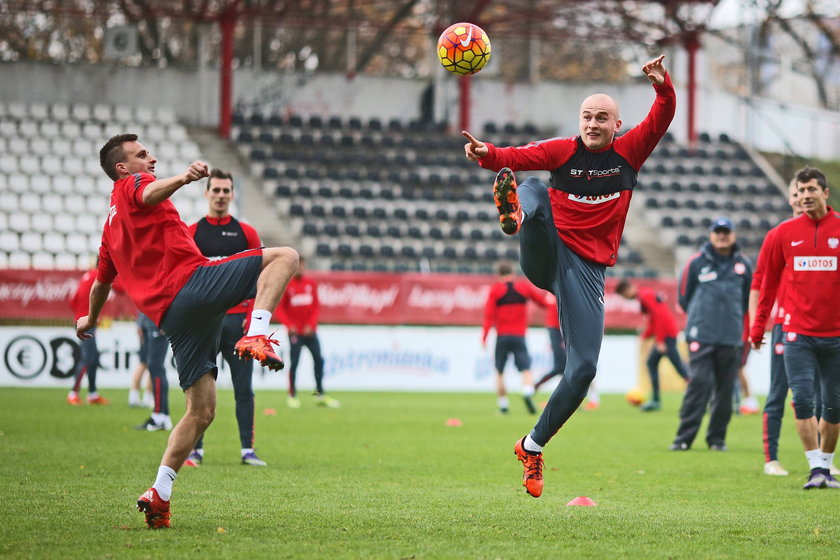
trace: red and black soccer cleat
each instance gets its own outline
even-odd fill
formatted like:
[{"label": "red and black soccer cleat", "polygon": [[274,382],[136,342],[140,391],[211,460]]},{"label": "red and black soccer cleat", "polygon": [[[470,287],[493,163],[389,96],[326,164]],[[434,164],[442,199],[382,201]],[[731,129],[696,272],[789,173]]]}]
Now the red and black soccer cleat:
[{"label": "red and black soccer cleat", "polygon": [[162,500],[154,488],[151,488],[137,499],[137,507],[139,511],[145,514],[145,521],[149,528],[157,529],[170,527],[170,502]]},{"label": "red and black soccer cleat", "polygon": [[235,352],[243,359],[252,358],[260,362],[261,365],[273,371],[278,371],[284,368],[284,363],[280,357],[273,348],[272,344],[280,344],[277,340],[272,339],[266,335],[257,335],[255,336],[244,336],[235,344]]}]

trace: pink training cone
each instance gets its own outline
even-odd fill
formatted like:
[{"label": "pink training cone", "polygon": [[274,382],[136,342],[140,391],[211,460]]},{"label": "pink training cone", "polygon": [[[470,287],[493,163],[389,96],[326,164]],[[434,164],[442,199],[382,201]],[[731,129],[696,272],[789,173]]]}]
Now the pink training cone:
[{"label": "pink training cone", "polygon": [[577,497],[572,500],[565,505],[567,506],[595,506],[597,505],[593,500],[588,497],[583,496],[581,497]]},{"label": "pink training cone", "polygon": [[460,419],[456,418],[449,418],[451,419],[447,419],[446,424],[448,426],[455,427],[459,427],[463,425],[462,421]]}]

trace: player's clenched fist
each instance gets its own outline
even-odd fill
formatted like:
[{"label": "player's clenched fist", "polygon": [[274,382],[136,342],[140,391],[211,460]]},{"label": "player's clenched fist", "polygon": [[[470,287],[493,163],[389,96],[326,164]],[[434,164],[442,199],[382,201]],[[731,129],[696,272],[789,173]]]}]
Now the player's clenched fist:
[{"label": "player's clenched fist", "polygon": [[185,183],[189,183],[209,176],[209,169],[206,163],[199,161],[195,161],[190,165],[185,174]]}]

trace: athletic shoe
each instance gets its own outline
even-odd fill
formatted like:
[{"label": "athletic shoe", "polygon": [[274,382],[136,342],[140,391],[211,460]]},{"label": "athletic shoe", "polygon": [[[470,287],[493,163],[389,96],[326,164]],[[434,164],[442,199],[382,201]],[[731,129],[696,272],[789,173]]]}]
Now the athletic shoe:
[{"label": "athletic shoe", "polygon": [[145,522],[149,528],[157,529],[170,527],[170,502],[162,500],[159,496],[155,488],[151,488],[137,499],[137,507],[139,511],[145,514]]},{"label": "athletic shoe", "polygon": [[832,476],[835,476],[840,475],[840,469],[837,467],[832,463],[830,466],[829,471]]},{"label": "athletic shoe", "polygon": [[727,446],[723,443],[716,443],[714,444],[710,444],[709,447],[710,450],[713,451],[723,452],[728,450]]},{"label": "athletic shoe", "polygon": [[661,402],[656,400],[652,400],[645,403],[640,406],[640,410],[643,412],[660,411],[661,409]]},{"label": "athletic shoe", "polygon": [[508,408],[500,408],[499,410],[500,414],[506,415],[507,413],[508,415]]},{"label": "athletic shoe", "polygon": [[99,395],[92,397],[88,396],[86,400],[87,400],[87,404],[92,405],[106,405],[111,404],[109,400]]},{"label": "athletic shoe", "polygon": [[840,488],[840,481],[836,480],[828,471],[828,469],[822,469],[825,477],[825,488],[837,489]]},{"label": "athletic shoe", "polygon": [[746,404],[742,404],[739,408],[738,411],[740,415],[756,415],[760,412],[758,408],[752,407]]},{"label": "athletic shoe", "polygon": [[326,395],[319,395],[315,394],[317,406],[332,408],[339,408],[341,405],[340,401]]},{"label": "athletic shoe", "polygon": [[150,417],[141,424],[134,427],[135,430],[156,431],[161,431],[166,429],[163,423],[159,424],[154,422],[154,420]]},{"label": "athletic shoe", "polygon": [[173,423],[170,416],[167,415],[164,419],[163,422],[164,430],[169,431],[173,430]]},{"label": "athletic shoe", "polygon": [[808,480],[803,487],[803,489],[807,490],[826,487],[826,478],[825,469],[817,468],[812,468]]},{"label": "athletic shoe", "polygon": [[782,467],[778,460],[770,461],[764,464],[764,474],[774,476],[788,476],[789,472]]},{"label": "athletic shoe", "polygon": [[517,233],[521,226],[523,218],[518,196],[516,192],[517,186],[512,170],[506,167],[499,171],[495,180],[493,194],[495,203],[500,216],[500,223],[502,231],[506,234],[513,235]]},{"label": "athletic shoe", "polygon": [[67,403],[73,406],[78,406],[82,404],[82,402],[78,395],[74,393],[72,393],[68,395],[66,399]]},{"label": "athletic shoe", "polygon": [[587,401],[583,408],[586,410],[595,410],[599,409],[601,403],[593,401],[589,400],[591,401]]},{"label": "athletic shoe", "polygon": [[288,396],[287,399],[287,405],[288,407],[293,409],[297,409],[301,408],[301,403],[300,399],[294,396]]},{"label": "athletic shoe", "polygon": [[514,449],[515,454],[518,460],[523,463],[524,469],[523,480],[523,484],[526,488],[527,493],[536,498],[540,497],[544,486],[542,470],[544,465],[542,453],[531,453],[524,449],[524,437],[516,442]]},{"label": "athletic shoe", "polygon": [[691,448],[690,447],[687,443],[683,442],[674,442],[669,446],[669,450],[674,451],[687,451]]},{"label": "athletic shoe", "polygon": [[271,344],[280,344],[277,340],[272,339],[266,335],[257,335],[255,336],[244,336],[235,344],[235,351],[241,359],[245,359],[252,358],[260,362],[261,365],[273,371],[278,371],[284,369],[284,364],[281,358],[276,353]]},{"label": "athletic shoe", "polygon": [[252,451],[242,455],[242,464],[254,466],[260,466],[262,467],[267,466],[267,463],[259,458],[255,453]]},{"label": "athletic shoe", "polygon": [[200,467],[203,461],[203,455],[194,449],[190,454],[183,464],[183,466],[188,467]]}]

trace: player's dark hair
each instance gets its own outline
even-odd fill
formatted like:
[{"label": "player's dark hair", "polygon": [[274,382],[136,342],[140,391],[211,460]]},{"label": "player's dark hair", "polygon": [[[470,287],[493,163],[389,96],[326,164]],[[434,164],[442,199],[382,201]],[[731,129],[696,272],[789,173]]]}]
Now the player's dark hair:
[{"label": "player's dark hair", "polygon": [[502,262],[497,265],[497,274],[500,276],[506,276],[511,274],[514,272],[513,267],[510,263],[506,262]]},{"label": "player's dark hair", "polygon": [[100,165],[108,177],[115,181],[119,180],[119,175],[115,169],[115,165],[125,160],[126,154],[123,148],[123,143],[137,141],[138,137],[136,134],[122,134],[111,137],[100,150],[99,154],[100,158]]},{"label": "player's dark hair", "polygon": [[619,294],[622,294],[629,289],[632,283],[626,278],[622,278],[618,283],[614,291]]},{"label": "player's dark hair", "polygon": [[806,166],[796,172],[795,176],[797,183],[806,183],[815,178],[820,187],[824,190],[828,188],[826,176],[823,172],[816,168]]},{"label": "player's dark hair", "polygon": [[206,185],[206,190],[210,190],[211,181],[213,178],[222,179],[227,179],[231,180],[231,187],[233,190],[233,178],[232,174],[228,171],[218,168],[213,168],[209,173]]}]

